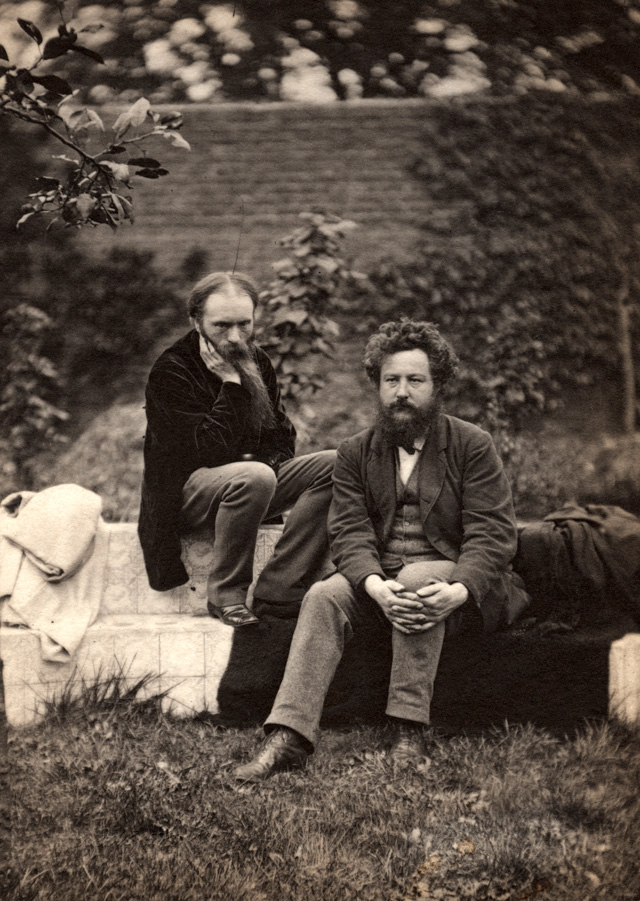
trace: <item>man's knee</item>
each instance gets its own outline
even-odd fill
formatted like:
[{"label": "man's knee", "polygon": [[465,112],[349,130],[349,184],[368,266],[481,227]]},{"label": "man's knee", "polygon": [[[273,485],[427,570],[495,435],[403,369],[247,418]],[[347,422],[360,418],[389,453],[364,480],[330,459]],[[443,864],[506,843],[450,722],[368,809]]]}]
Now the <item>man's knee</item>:
[{"label": "man's knee", "polygon": [[402,584],[406,590],[414,592],[428,584],[431,581],[447,581],[453,572],[455,565],[453,562],[445,560],[437,560],[435,561],[423,561],[406,565],[396,576],[396,580]]},{"label": "man's knee", "polygon": [[251,461],[228,464],[223,467],[201,468],[192,475],[187,485],[187,489],[191,494],[229,504],[235,501],[259,501],[261,505],[268,505],[275,491],[277,482],[275,472],[265,463]]},{"label": "man's knee", "polygon": [[273,469],[266,464],[254,460],[235,464],[234,470],[229,479],[228,488],[244,490],[251,494],[257,494],[271,497],[275,491],[277,483],[277,478]]},{"label": "man's knee", "polygon": [[330,485],[336,458],[336,449],[328,449],[310,454],[309,458],[315,470],[315,481],[325,481]]},{"label": "man's knee", "polygon": [[334,449],[327,449],[316,453],[319,463],[325,471],[332,471],[334,467],[336,458],[337,451]]},{"label": "man's knee", "polygon": [[345,578],[337,573],[327,579],[314,583],[307,592],[302,602],[301,615],[310,616],[317,620],[328,613],[331,615],[336,614],[347,616],[353,601],[353,591]]}]

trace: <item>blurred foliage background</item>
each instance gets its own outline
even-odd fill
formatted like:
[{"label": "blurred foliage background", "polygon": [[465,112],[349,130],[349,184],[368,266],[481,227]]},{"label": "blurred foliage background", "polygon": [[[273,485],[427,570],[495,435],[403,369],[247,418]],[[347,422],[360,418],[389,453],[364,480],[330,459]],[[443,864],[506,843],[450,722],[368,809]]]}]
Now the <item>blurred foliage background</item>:
[{"label": "blurred foliage background", "polygon": [[[623,0],[575,0],[561,4],[512,0],[403,0],[247,0],[224,4],[174,0],[64,4],[67,22],[105,26],[83,40],[104,58],[103,66],[77,55],[50,61],[51,71],[81,85],[84,102],[97,106],[147,98],[154,104],[297,101],[310,119],[315,105],[347,101],[425,99],[425,144],[405,174],[424,204],[424,221],[418,243],[356,272],[348,259],[349,240],[338,216],[306,221],[301,232],[286,235],[273,223],[276,276],[265,286],[266,316],[261,326],[289,394],[288,403],[300,432],[299,451],[331,446],[367,423],[375,404],[359,368],[364,340],[382,319],[405,315],[434,319],[452,341],[464,364],[448,408],[492,430],[506,462],[521,517],[539,516],[569,500],[616,503],[640,514],[640,444],[638,440],[640,249],[640,3]],[[136,518],[144,418],[141,401],[146,372],[155,355],[186,327],[183,304],[188,285],[211,265],[206,252],[195,246],[170,273],[153,252],[118,244],[96,255],[69,232],[15,231],[21,205],[52,149],[3,117],[0,223],[0,351],[8,364],[0,378],[0,487],[3,492],[71,480],[102,493],[108,518]],[[54,31],[59,18],[55,3],[31,1],[0,5],[1,42],[27,66],[34,47],[15,22],[19,16]],[[171,229],[171,204],[167,193],[166,228]]]},{"label": "blurred foliage background", "polygon": [[[97,22],[105,26],[93,35],[83,36],[83,43],[103,56],[106,65],[99,70],[80,55],[64,61],[61,67],[70,76],[80,70],[88,101],[98,104],[113,101],[129,102],[144,94],[152,104],[181,101],[272,100],[328,101],[348,98],[446,96],[487,90],[495,96],[537,90],[595,93],[614,91],[637,92],[640,81],[640,59],[637,52],[640,23],[640,7],[635,0],[565,0],[560,4],[537,0],[349,0],[237,0],[223,4],[193,0],[109,0],[101,2],[67,2],[67,17],[77,30]],[[31,48],[15,25],[15,16],[58,25],[56,3],[44,0],[4,1],[0,27],[30,54]]]}]

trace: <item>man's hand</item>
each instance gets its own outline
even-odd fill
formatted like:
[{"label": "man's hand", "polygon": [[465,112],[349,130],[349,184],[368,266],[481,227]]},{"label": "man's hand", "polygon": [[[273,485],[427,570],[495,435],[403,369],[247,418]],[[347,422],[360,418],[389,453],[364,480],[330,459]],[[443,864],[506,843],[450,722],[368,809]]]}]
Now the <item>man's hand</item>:
[{"label": "man's hand", "polygon": [[240,374],[233,366],[224,360],[216,350],[210,340],[200,333],[199,338],[199,348],[201,357],[208,370],[217,376],[224,382],[233,382],[237,384],[241,384]]},{"label": "man's hand", "polygon": [[416,595],[422,602],[424,615],[430,625],[443,621],[456,609],[461,606],[468,600],[469,590],[460,582],[453,583],[439,582],[435,581],[417,590]]},{"label": "man's hand", "polygon": [[393,627],[406,634],[431,628],[435,623],[428,621],[423,609],[424,603],[417,595],[405,591],[405,587],[400,583],[394,580],[383,580],[378,574],[372,574],[365,579],[364,584],[365,591],[379,605],[387,619],[392,623]]}]

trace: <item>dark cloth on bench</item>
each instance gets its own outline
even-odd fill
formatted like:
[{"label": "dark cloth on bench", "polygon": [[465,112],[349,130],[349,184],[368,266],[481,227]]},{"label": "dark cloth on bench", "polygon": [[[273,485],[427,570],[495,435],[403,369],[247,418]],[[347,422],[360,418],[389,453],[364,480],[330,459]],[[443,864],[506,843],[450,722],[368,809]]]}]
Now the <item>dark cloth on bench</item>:
[{"label": "dark cloth on bench", "polygon": [[554,619],[574,628],[579,623],[593,624],[605,622],[611,616],[623,611],[640,623],[640,519],[618,506],[589,504],[584,506],[569,505],[549,514],[540,522],[529,524],[520,529],[517,554],[513,566],[523,579],[533,600],[532,612],[539,619]]}]

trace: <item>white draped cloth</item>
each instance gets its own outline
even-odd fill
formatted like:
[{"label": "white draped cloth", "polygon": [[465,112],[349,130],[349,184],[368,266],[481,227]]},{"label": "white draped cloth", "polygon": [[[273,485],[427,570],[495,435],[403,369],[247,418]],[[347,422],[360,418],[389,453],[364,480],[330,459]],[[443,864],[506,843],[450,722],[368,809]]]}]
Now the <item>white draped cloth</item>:
[{"label": "white draped cloth", "polygon": [[87,629],[95,620],[99,611],[108,553],[109,533],[101,517],[102,501],[96,493],[74,484],[61,484],[36,492],[20,492],[7,496],[0,505],[0,598],[6,598],[2,610],[2,624],[26,626],[39,633],[42,659],[66,664],[74,655]]}]

